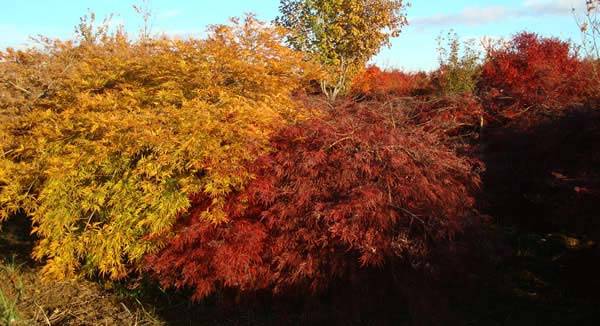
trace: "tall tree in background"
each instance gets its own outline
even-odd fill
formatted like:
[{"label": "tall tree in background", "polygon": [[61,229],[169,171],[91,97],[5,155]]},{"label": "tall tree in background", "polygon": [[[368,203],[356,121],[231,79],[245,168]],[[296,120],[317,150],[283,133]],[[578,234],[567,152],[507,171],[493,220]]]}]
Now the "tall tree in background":
[{"label": "tall tree in background", "polygon": [[583,17],[575,17],[582,33],[585,54],[596,59],[600,58],[600,0],[586,0],[585,11]]},{"label": "tall tree in background", "polygon": [[390,38],[398,36],[402,27],[407,24],[405,10],[407,2],[403,0],[281,0],[280,7],[281,15],[276,20],[277,24],[286,28],[289,33],[287,39],[288,43],[296,49],[308,53],[320,62],[329,72],[328,77],[321,80],[321,88],[330,100],[334,100],[339,94],[345,90],[352,78],[383,45],[390,45]]},{"label": "tall tree in background", "polygon": [[451,30],[445,35],[440,35],[437,40],[438,42],[438,55],[440,66],[438,73],[438,81],[441,91],[446,95],[452,95],[468,93],[474,93],[477,81],[479,77],[481,68],[481,58],[482,54],[476,47],[475,40],[472,39],[461,42],[457,33]]},{"label": "tall tree in background", "polygon": [[[581,31],[582,37],[582,49],[588,60],[591,69],[589,69],[592,74],[591,87],[591,91],[595,93],[600,89],[600,0],[585,0],[585,9],[583,15],[575,15],[576,21]],[[577,11],[573,8],[574,13]]]}]

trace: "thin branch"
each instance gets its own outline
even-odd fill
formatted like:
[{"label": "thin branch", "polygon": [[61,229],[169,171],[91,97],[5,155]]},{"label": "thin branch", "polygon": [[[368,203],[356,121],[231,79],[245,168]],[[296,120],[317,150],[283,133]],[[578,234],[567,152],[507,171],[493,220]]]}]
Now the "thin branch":
[{"label": "thin branch", "polygon": [[30,91],[16,84],[11,81],[7,81],[10,85],[17,89],[30,95],[32,95],[34,94]]}]

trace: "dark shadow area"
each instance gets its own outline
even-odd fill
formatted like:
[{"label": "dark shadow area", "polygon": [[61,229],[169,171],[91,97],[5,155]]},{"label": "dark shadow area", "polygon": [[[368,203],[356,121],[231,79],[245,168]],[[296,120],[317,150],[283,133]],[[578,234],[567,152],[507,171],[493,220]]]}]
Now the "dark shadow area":
[{"label": "dark shadow area", "polygon": [[[431,283],[413,275],[403,280],[406,284],[402,293],[398,291],[399,287],[393,283],[398,281],[390,278],[390,273],[380,272],[365,273],[353,281],[335,281],[326,292],[315,294],[302,291],[287,291],[281,295],[273,295],[270,291],[249,293],[238,293],[234,291],[223,290],[195,304],[190,301],[191,293],[184,291],[159,291],[151,281],[141,295],[143,302],[157,308],[156,312],[170,325],[362,325],[434,325],[447,318],[447,298],[432,288]],[[424,311],[430,311],[432,306],[436,306],[437,311],[426,314],[419,314]],[[414,313],[419,313],[416,322]]]},{"label": "dark shadow area", "polygon": [[31,233],[32,228],[30,219],[23,213],[10,217],[10,218],[0,226],[0,260],[13,260],[21,264],[25,264],[31,267],[36,266],[36,263],[31,257],[32,250],[34,246],[35,241],[34,237]]},{"label": "dark shadow area", "polygon": [[508,125],[504,127],[488,130],[484,138],[485,146],[483,158],[486,168],[482,201],[482,210],[493,216],[503,225],[514,225],[524,230],[540,232],[565,232],[600,240],[600,135],[600,111],[580,108],[572,110],[560,118],[548,118],[532,126]]},{"label": "dark shadow area", "polygon": [[484,136],[483,157],[486,167],[480,204],[482,212],[493,216],[496,221],[498,235],[503,239],[504,247],[496,271],[489,276],[480,293],[474,298],[471,312],[466,311],[465,315],[477,319],[472,324],[497,325],[597,325],[600,321],[597,312],[600,308],[600,251],[598,245],[600,238],[600,111],[578,107],[559,118],[544,117],[532,126],[531,120],[521,124],[511,124],[495,129],[488,129]]}]

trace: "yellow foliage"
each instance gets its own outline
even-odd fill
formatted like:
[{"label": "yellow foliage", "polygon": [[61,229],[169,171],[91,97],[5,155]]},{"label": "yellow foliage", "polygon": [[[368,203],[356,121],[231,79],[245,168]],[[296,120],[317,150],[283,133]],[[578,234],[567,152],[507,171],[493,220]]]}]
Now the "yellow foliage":
[{"label": "yellow foliage", "polygon": [[280,7],[281,15],[276,20],[277,24],[286,28],[288,33],[286,39],[290,45],[309,54],[322,64],[327,73],[321,81],[322,91],[332,100],[347,89],[353,78],[365,65],[372,56],[376,54],[383,45],[390,45],[390,38],[398,36],[403,26],[407,24],[405,9],[409,3],[404,0],[280,0]]},{"label": "yellow foliage", "polygon": [[315,71],[299,54],[283,46],[281,33],[260,23],[251,16],[242,21],[234,20],[232,25],[212,26],[206,39],[175,40],[166,38],[146,39],[132,43],[121,31],[75,42],[45,41],[44,48],[19,51],[9,49],[0,53],[0,211],[0,221],[22,210],[32,217],[35,234],[41,238],[34,252],[35,259],[46,260],[45,275],[62,278],[92,273],[118,280],[137,268],[141,257],[160,248],[160,236],[168,234],[177,217],[187,211],[190,195],[203,192],[214,200],[204,217],[216,223],[225,219],[221,207],[227,194],[242,187],[251,177],[245,167],[258,155],[268,150],[268,135],[284,124],[302,117],[290,96],[307,76]]}]

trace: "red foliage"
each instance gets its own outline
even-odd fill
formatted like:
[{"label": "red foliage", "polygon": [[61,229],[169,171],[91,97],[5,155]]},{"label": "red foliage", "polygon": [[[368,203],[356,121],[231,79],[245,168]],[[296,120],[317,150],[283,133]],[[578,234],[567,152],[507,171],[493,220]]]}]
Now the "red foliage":
[{"label": "red foliage", "polygon": [[438,134],[443,141],[449,143],[456,143],[452,140],[459,138],[466,140],[470,138],[477,138],[480,129],[487,119],[487,116],[483,108],[477,99],[470,95],[465,94],[460,96],[441,96],[405,99],[405,105],[399,109],[406,113],[412,124],[422,127],[425,131]]},{"label": "red foliage", "polygon": [[483,68],[479,84],[479,88],[487,108],[501,119],[513,119],[526,113],[530,115],[540,112],[552,113],[576,102],[580,101],[586,87],[584,79],[580,77],[581,67],[581,62],[568,43],[554,38],[544,38],[532,33],[525,33],[516,34],[506,47],[490,50]]},{"label": "red foliage", "polygon": [[361,97],[371,99],[379,99],[396,96],[411,96],[428,94],[432,91],[429,78],[427,74],[423,72],[413,73],[406,73],[398,70],[384,71],[375,66],[370,66],[364,72],[357,76],[353,82],[350,93],[354,97]]},{"label": "red foliage", "polygon": [[286,128],[272,138],[273,153],[260,158],[254,165],[255,179],[246,189],[231,199],[227,207],[231,221],[216,226],[198,218],[207,205],[198,199],[190,217],[181,221],[180,230],[163,251],[148,260],[148,265],[164,286],[193,288],[197,299],[205,296],[216,287],[231,287],[242,291],[265,288],[277,291],[292,287],[306,287],[314,290],[326,287],[334,278],[349,278],[358,270],[400,262],[417,267],[429,267],[431,255],[437,248],[453,248],[453,240],[472,219],[474,200],[471,193],[479,186],[479,177],[468,160],[460,158],[436,136],[409,122],[403,112],[396,110],[388,111],[365,104],[348,104],[328,113],[323,117]]}]

